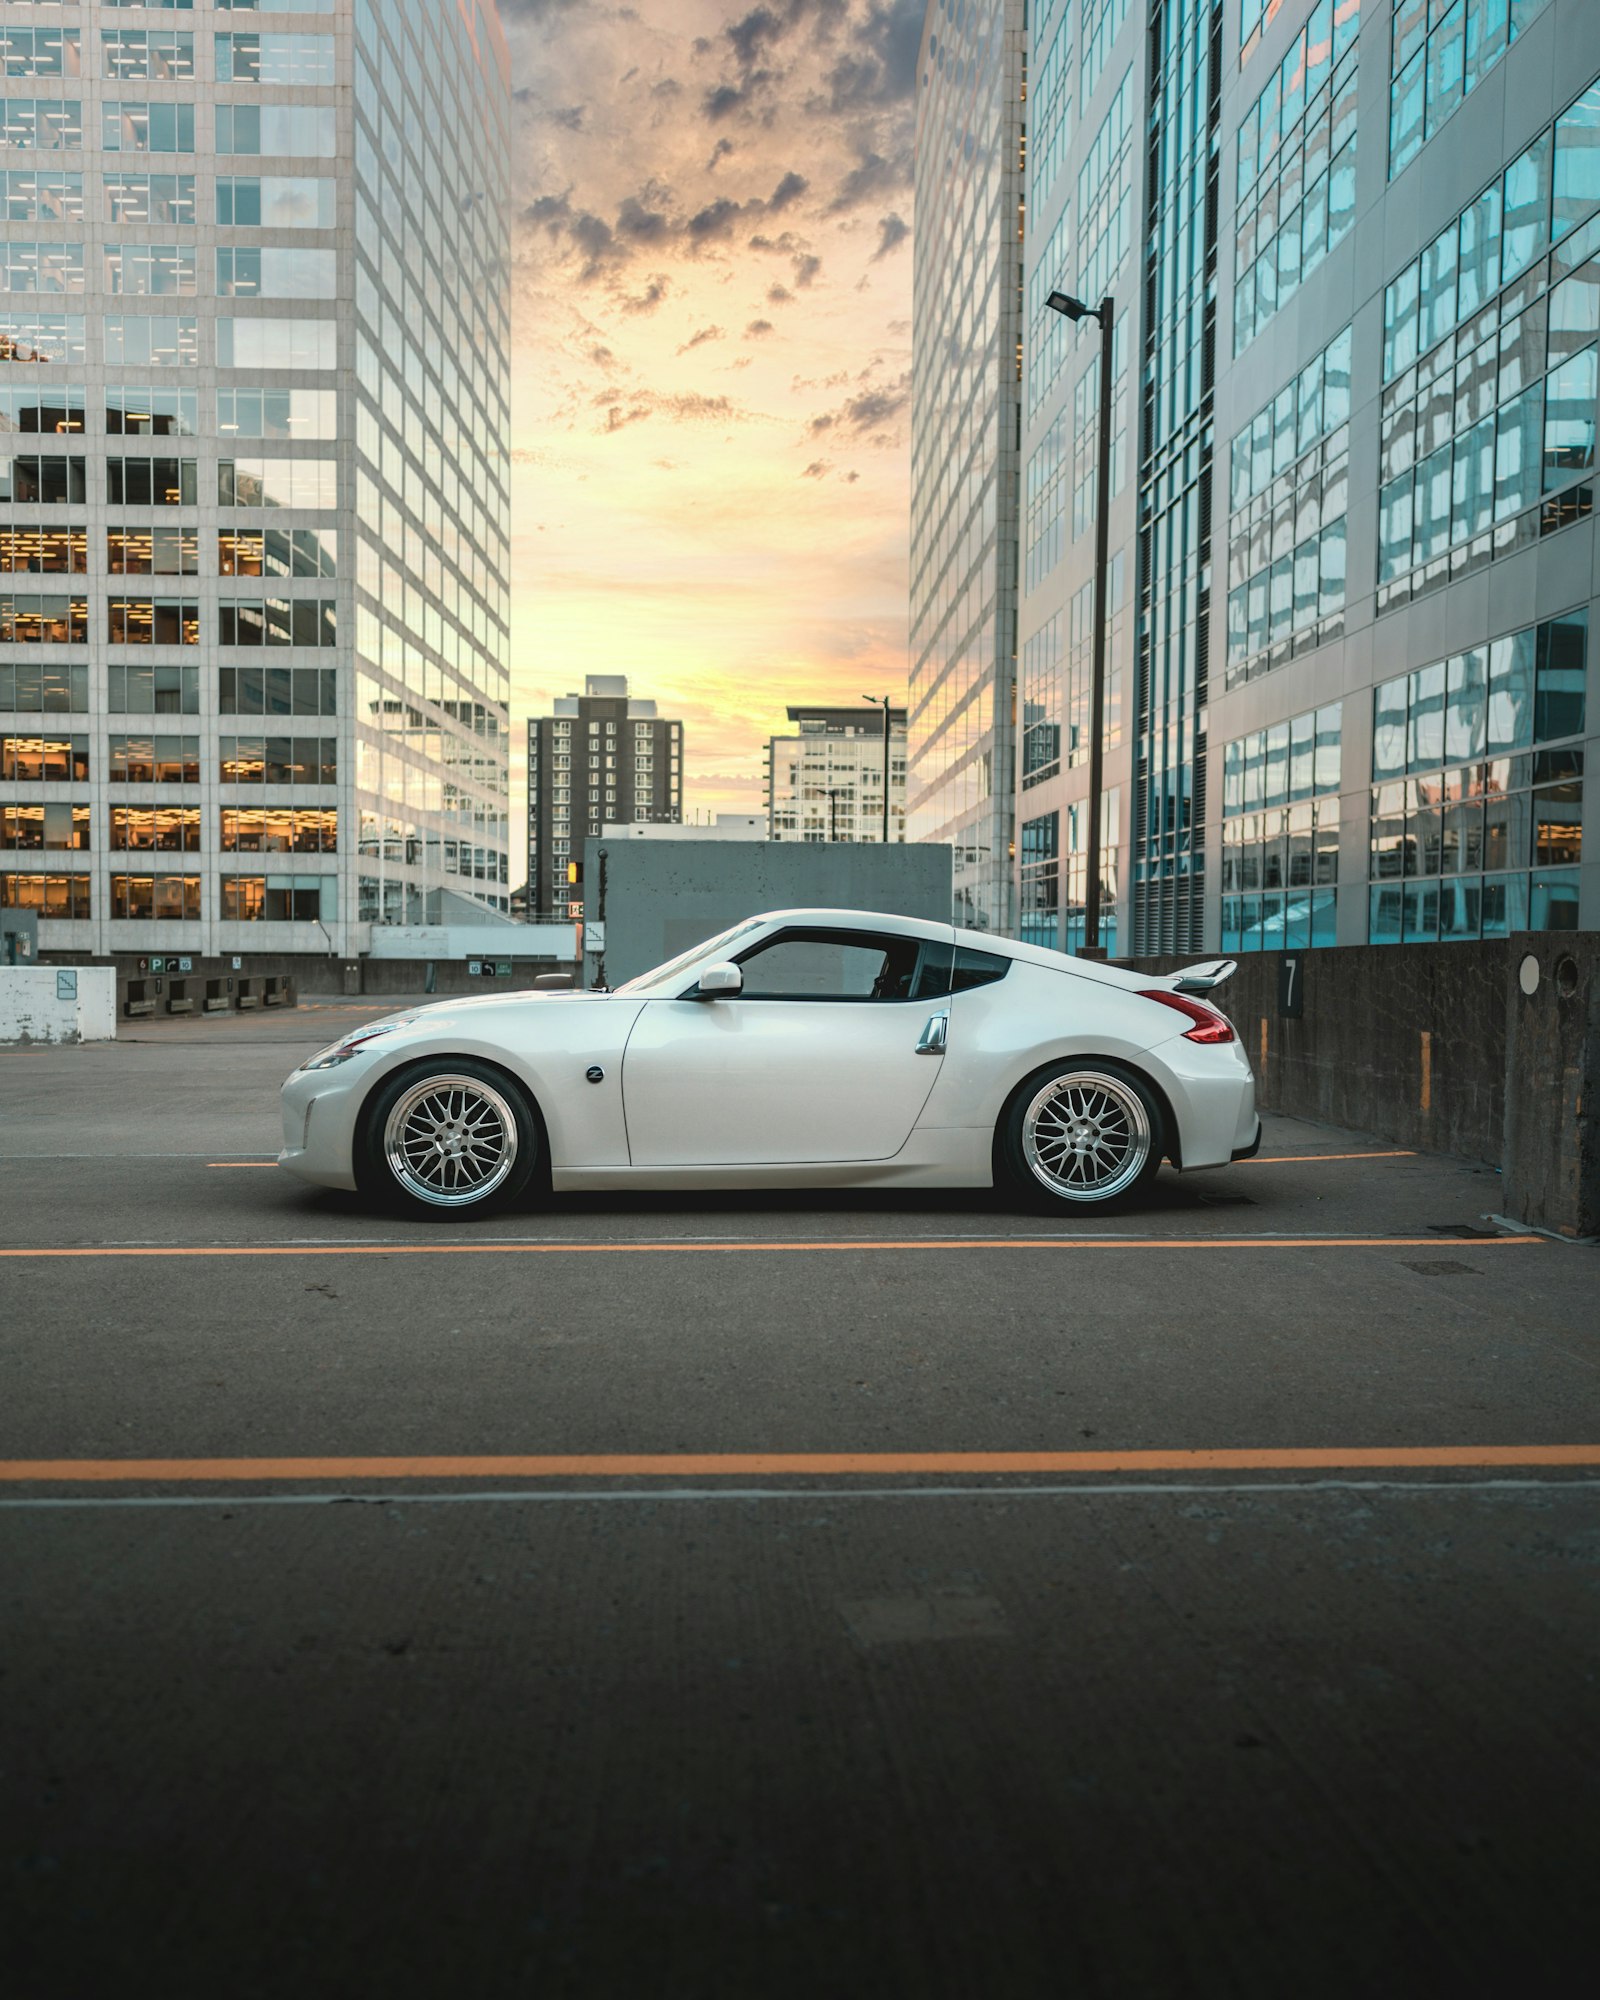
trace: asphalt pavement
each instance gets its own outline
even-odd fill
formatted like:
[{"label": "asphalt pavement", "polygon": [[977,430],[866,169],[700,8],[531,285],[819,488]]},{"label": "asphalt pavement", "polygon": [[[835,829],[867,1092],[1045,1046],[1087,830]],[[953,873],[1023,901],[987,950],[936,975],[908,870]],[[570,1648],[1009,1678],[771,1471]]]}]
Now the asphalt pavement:
[{"label": "asphalt pavement", "polygon": [[276,1085],[298,1058],[390,1001],[138,1026],[113,1045],[0,1049],[0,1926],[18,2000],[157,1982],[167,1995],[424,1994],[1348,1995],[1534,1991],[1592,1976],[1600,1753],[1600,1334],[1593,1251],[1505,1228],[1492,1170],[1274,1117],[1257,1161],[1158,1182],[1138,1209],[1101,1220],[1038,1218],[988,1194],[565,1197],[462,1226],[403,1223],[278,1173]]}]

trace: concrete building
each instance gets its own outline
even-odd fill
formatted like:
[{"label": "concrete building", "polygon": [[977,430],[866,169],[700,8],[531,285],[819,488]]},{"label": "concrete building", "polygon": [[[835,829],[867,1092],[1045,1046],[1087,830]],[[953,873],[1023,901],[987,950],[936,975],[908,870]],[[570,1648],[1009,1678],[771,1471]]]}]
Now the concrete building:
[{"label": "concrete building", "polygon": [[601,826],[601,838],[608,842],[614,839],[702,842],[750,841],[767,838],[767,816],[736,813],[720,813],[708,820],[692,822],[607,822]]},{"label": "concrete building", "polygon": [[[1050,290],[1115,301],[1104,819],[1115,947],[1127,952],[1260,949],[1492,936],[1519,928],[1600,927],[1600,863],[1582,856],[1584,766],[1596,734],[1594,443],[1600,254],[1600,11],[1587,0],[1488,0],[1462,11],[1377,0],[1044,0],[1031,11],[1019,615],[1018,876],[1020,934],[1049,944],[1074,941],[1084,877],[1099,329],[1049,311]],[[948,20],[945,0],[932,0],[920,83],[933,102],[929,48]],[[1013,247],[1002,228],[991,233],[991,266],[1010,270]],[[994,394],[986,414],[1003,430],[1009,404]]]},{"label": "concrete building", "polygon": [[614,839],[592,836],[583,848],[586,916],[582,929],[584,984],[614,987],[752,915],[775,909],[857,909],[937,919],[947,919],[951,905],[951,856],[949,848],[931,844],[801,843],[753,839],[709,842],[668,839]]},{"label": "concrete building", "polygon": [[1025,7],[1022,0],[931,0],[920,51],[915,177],[908,823],[909,837],[953,846],[956,921],[973,928],[1009,932],[1013,922],[1015,695],[1021,305],[1017,273],[1022,231]]},{"label": "concrete building", "polygon": [[528,919],[537,923],[583,916],[582,843],[605,823],[624,816],[636,824],[682,820],[682,723],[658,717],[655,701],[629,697],[626,676],[588,675],[582,693],[556,699],[552,715],[528,720]]},{"label": "concrete building", "polygon": [[[768,836],[776,841],[818,841],[883,842],[884,754],[882,709],[799,705],[786,709],[793,732],[768,738],[764,776]],[[905,709],[889,707],[889,842],[904,842],[906,833],[907,738]]]},{"label": "concrete building", "polygon": [[490,920],[508,904],[507,273],[508,58],[492,5],[331,0],[259,17],[254,9],[0,7],[6,230],[0,364],[0,901],[40,911],[42,948],[86,952],[360,952],[374,924]]}]

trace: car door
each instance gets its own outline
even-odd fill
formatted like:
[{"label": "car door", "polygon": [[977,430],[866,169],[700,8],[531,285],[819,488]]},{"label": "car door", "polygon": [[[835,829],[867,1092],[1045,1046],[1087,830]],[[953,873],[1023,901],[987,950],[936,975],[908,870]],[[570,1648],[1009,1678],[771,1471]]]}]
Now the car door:
[{"label": "car door", "polygon": [[745,987],[733,997],[650,999],[641,1010],[625,1051],[622,1084],[630,1154],[634,1166],[774,1165],[890,1159],[905,1144],[938,1075],[944,1030],[929,1025],[947,1020],[948,946],[932,948],[942,958],[929,985],[925,940],[869,931],[791,925],[737,957]]}]

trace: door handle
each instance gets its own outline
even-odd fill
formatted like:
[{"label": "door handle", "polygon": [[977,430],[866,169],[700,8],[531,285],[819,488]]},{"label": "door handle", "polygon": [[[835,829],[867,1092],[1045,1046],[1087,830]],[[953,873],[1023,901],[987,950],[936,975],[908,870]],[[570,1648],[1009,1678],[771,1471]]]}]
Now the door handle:
[{"label": "door handle", "polygon": [[942,1013],[931,1016],[926,1023],[916,1047],[916,1053],[942,1055],[946,1047],[948,1024],[948,1015]]}]

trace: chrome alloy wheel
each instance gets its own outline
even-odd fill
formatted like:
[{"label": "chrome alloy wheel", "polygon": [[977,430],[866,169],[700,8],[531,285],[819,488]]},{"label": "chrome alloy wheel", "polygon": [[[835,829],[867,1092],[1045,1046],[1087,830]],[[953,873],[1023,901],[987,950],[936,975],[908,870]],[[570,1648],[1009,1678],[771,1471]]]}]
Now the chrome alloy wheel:
[{"label": "chrome alloy wheel", "polygon": [[1138,1179],[1150,1158],[1152,1135],[1148,1113],[1138,1094],[1116,1075],[1086,1070],[1055,1077],[1043,1086],[1028,1106],[1022,1122],[1023,1151],[1029,1169],[1046,1190],[1071,1199],[1102,1202],[1118,1194]]},{"label": "chrome alloy wheel", "polygon": [[516,1117],[507,1099],[482,1079],[456,1074],[438,1074],[420,1080],[396,1100],[385,1123],[383,1141],[385,1157],[396,1182],[412,1196],[442,1207],[464,1206],[484,1199],[505,1181],[515,1163],[519,1144]]}]

